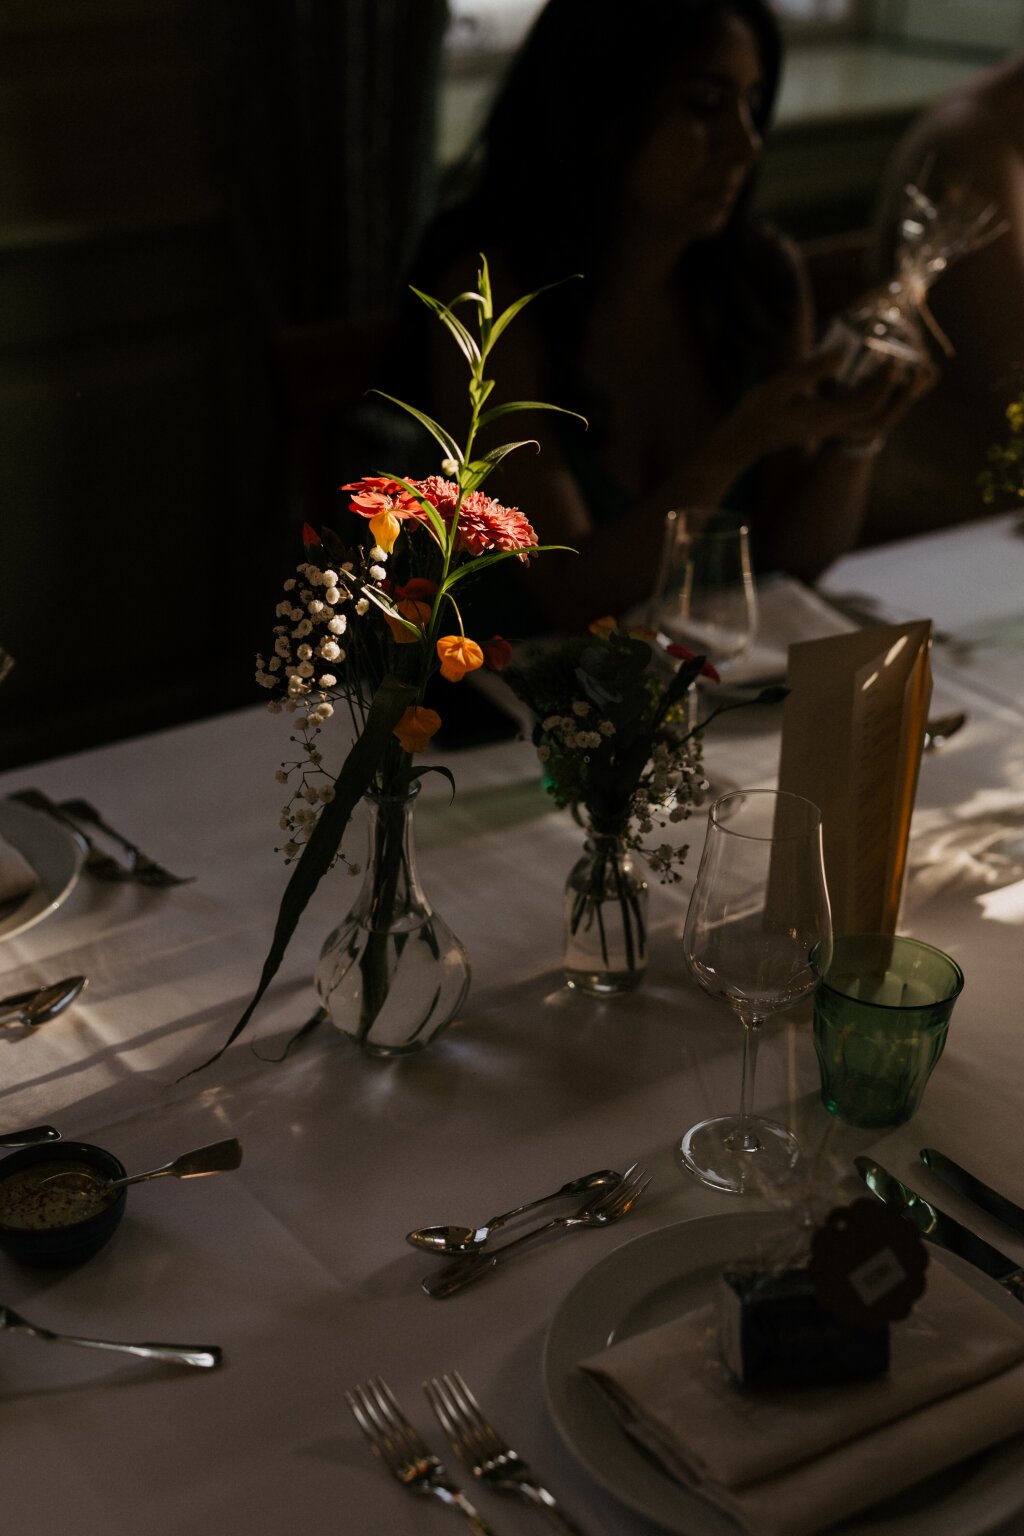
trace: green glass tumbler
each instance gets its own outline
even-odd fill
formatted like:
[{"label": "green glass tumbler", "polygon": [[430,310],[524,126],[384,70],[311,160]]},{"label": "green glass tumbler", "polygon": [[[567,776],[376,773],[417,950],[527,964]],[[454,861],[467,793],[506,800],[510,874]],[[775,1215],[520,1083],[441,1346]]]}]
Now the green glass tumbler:
[{"label": "green glass tumbler", "polygon": [[834,938],[832,960],[816,991],[814,1009],[814,1038],[821,1074],[821,1098],[828,1111],[850,1125],[878,1129],[898,1127],[915,1114],[931,1072],[943,1051],[951,1012],[965,981],[959,966],[944,952],[916,940],[886,935],[859,935]]}]

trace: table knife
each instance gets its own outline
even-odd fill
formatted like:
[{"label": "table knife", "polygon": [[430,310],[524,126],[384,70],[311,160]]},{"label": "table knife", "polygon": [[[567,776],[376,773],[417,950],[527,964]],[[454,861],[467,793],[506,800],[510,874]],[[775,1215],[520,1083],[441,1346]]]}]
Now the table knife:
[{"label": "table knife", "polygon": [[927,1241],[960,1257],[995,1280],[1014,1298],[1024,1302],[1024,1268],[930,1203],[915,1191],[897,1179],[870,1158],[860,1156],[854,1159],[855,1167],[871,1192],[885,1204],[916,1226]]},{"label": "table knife", "polygon": [[995,1217],[1024,1237],[1024,1209],[984,1183],[954,1161],[935,1149],[925,1148],[918,1153],[924,1164],[950,1187],[987,1213]]}]

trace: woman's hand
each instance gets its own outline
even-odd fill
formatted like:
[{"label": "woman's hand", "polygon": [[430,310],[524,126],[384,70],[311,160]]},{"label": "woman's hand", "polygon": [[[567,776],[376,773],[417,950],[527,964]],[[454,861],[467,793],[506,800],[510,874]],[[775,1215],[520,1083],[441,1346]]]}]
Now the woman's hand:
[{"label": "woman's hand", "polygon": [[846,387],[836,379],[843,359],[836,351],[814,354],[770,378],[750,391],[720,429],[720,435],[746,465],[765,455],[799,447],[812,452],[822,440],[837,439],[851,443],[870,443],[887,433],[916,399],[933,385],[938,374],[929,361],[912,370],[904,370],[896,361],[884,364],[862,384]]}]

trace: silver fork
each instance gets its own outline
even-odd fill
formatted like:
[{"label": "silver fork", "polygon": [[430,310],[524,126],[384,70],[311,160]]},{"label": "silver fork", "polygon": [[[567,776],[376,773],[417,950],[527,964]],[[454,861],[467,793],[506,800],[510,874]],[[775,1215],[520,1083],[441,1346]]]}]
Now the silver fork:
[{"label": "silver fork", "polygon": [[146,854],[135,844],[104,821],[96,809],[87,801],[81,798],[62,800],[58,808],[75,820],[89,822],[120,845],[129,855],[131,877],[143,884],[158,887],[166,887],[189,882],[196,877],[177,877]]},{"label": "silver fork", "polygon": [[628,1168],[619,1183],[584,1204],[574,1215],[558,1217],[530,1230],[492,1252],[483,1252],[456,1260],[422,1282],[422,1289],[434,1299],[443,1299],[473,1283],[496,1266],[503,1258],[523,1245],[548,1232],[558,1229],[568,1230],[609,1225],[619,1220],[629,1212],[652,1181],[645,1171],[635,1164]]},{"label": "silver fork", "polygon": [[564,1536],[584,1536],[579,1528],[560,1507],[552,1494],[536,1480],[527,1464],[485,1417],[475,1397],[460,1373],[455,1371],[423,1383],[424,1392],[457,1457],[478,1480],[501,1490],[517,1494],[544,1512],[552,1526]]},{"label": "silver fork", "polygon": [[433,1496],[462,1513],[477,1536],[493,1536],[492,1532],[458,1486],[452,1481],[438,1457],[432,1453],[399,1407],[389,1387],[381,1378],[375,1378],[345,1394],[353,1416],[387,1471],[404,1487]]}]

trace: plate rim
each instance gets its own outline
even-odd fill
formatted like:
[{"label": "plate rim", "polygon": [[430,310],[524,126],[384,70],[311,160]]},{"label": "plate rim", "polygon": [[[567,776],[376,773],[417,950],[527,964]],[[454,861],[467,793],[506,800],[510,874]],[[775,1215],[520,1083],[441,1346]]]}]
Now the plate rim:
[{"label": "plate rim", "polygon": [[[0,944],[21,935],[52,914],[64,903],[79,880],[85,857],[85,844],[72,830],[28,806],[0,798],[0,835],[21,853],[40,877],[40,886],[26,897],[30,904],[42,897],[41,904],[33,906],[19,919],[20,908],[11,913],[9,928],[0,923]],[[47,885],[37,863],[38,854],[32,847],[32,832],[45,827],[44,837],[52,848],[60,848],[70,855],[70,866],[66,874]],[[18,831],[28,831],[29,839],[27,847],[18,836]]]},{"label": "plate rim", "polygon": [[[671,1251],[693,1237],[696,1229],[735,1227],[737,1243],[744,1227],[751,1236],[741,1240],[749,1244],[759,1227],[765,1234],[783,1220],[779,1212],[763,1209],[692,1216],[637,1235],[608,1253],[581,1276],[560,1301],[545,1332],[541,1358],[542,1387],[548,1415],[566,1448],[585,1472],[622,1505],[678,1536],[710,1536],[719,1532],[740,1533],[740,1526],[723,1510],[673,1482],[669,1475],[651,1465],[665,1485],[666,1502],[656,1506],[629,1486],[628,1457],[626,1485],[607,1462],[596,1457],[583,1434],[565,1420],[559,1398],[559,1385],[568,1374],[554,1358],[560,1347],[559,1334],[589,1291],[610,1273],[621,1281],[633,1273],[644,1277],[615,1302],[622,1318],[666,1282],[663,1274],[645,1275],[636,1262],[636,1249],[656,1243],[666,1244]],[[1024,1436],[983,1451],[984,1464],[954,1490],[943,1494],[944,1508],[936,1510],[931,1499],[916,1514],[886,1515],[884,1505],[875,1519],[866,1512],[842,1523],[842,1536],[932,1536],[982,1536],[994,1526],[1024,1508],[1024,1460],[1020,1455]],[[991,1485],[989,1507],[968,1510],[963,1500],[982,1478]],[[680,1255],[680,1275],[715,1265],[714,1257],[694,1262],[687,1271],[685,1256]],[[594,1416],[606,1422],[610,1411],[594,1389],[592,1399]],[[646,1461],[621,1430],[622,1445],[644,1465]],[[935,1526],[934,1516],[950,1511],[954,1525]],[[928,1251],[945,1262],[949,1256],[933,1247]],[[586,1323],[596,1330],[601,1322],[591,1314]],[[962,1264],[949,1265],[965,1279]],[[604,1345],[599,1340],[588,1353],[597,1353]],[[678,1513],[668,1506],[678,1502]]]}]

